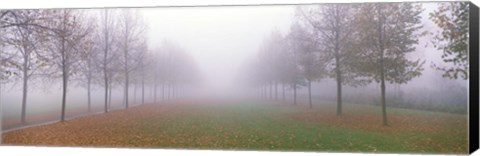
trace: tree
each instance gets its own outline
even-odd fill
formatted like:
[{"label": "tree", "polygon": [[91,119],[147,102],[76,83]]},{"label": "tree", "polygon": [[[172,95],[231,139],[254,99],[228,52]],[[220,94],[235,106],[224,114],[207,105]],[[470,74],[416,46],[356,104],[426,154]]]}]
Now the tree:
[{"label": "tree", "polygon": [[51,53],[52,60],[54,60],[56,65],[61,72],[62,82],[62,98],[61,121],[65,120],[66,99],[69,79],[75,72],[79,66],[78,65],[81,56],[85,49],[83,46],[88,46],[89,41],[85,40],[86,37],[92,30],[91,26],[81,22],[84,20],[78,10],[63,9],[56,11],[51,11],[56,18],[50,22],[49,28],[50,26],[52,29],[51,35],[51,40],[49,48]]},{"label": "tree", "polygon": [[337,84],[336,86],[337,90],[337,115],[342,115],[342,85],[349,84],[354,86],[364,82],[360,80],[356,80],[355,72],[350,70],[349,66],[351,66],[349,59],[352,59],[351,54],[355,49],[351,47],[353,39],[354,27],[354,18],[355,8],[350,4],[322,4],[314,8],[310,7],[299,8],[298,12],[302,18],[298,19],[309,26],[304,28],[310,28],[312,33],[313,37],[317,39],[322,48],[320,57],[328,64],[327,69],[330,77],[334,78]]},{"label": "tree", "polygon": [[290,57],[289,61],[285,62],[287,63],[286,70],[287,71],[286,80],[290,85],[290,86],[293,90],[293,104],[296,105],[297,103],[297,89],[299,89],[307,85],[304,78],[301,73],[299,61],[298,53],[301,48],[300,45],[301,45],[308,41],[307,35],[302,29],[298,23],[293,23],[290,28],[290,31],[286,38],[286,42],[287,48],[291,57]]},{"label": "tree", "polygon": [[[22,76],[23,84],[21,116],[21,122],[26,124],[26,111],[28,88],[28,83],[31,78],[38,74],[41,69],[46,67],[47,58],[44,50],[41,44],[47,40],[45,37],[45,30],[39,28],[29,23],[34,22],[41,22],[39,21],[35,21],[41,13],[39,11],[25,10],[20,11],[12,11],[11,14],[13,14],[10,21],[11,23],[9,27],[4,27],[3,30],[9,30],[11,34],[7,34],[5,39],[3,39],[6,44],[13,46],[13,49],[15,49],[15,53],[6,58],[1,58],[6,60],[5,65],[9,65],[14,68],[10,70],[5,71],[6,75],[15,69],[19,69]],[[2,76],[4,73],[2,71]]]},{"label": "tree", "polygon": [[115,59],[114,55],[111,53],[115,50],[113,44],[116,42],[115,32],[116,21],[113,19],[114,13],[109,9],[104,9],[98,13],[100,17],[100,21],[99,21],[98,25],[96,41],[98,43],[99,49],[102,52],[95,58],[97,63],[97,68],[100,68],[103,74],[104,94],[104,112],[107,113],[109,104],[109,91],[112,77],[114,70],[112,70],[112,67],[116,67],[112,63]]},{"label": "tree", "polygon": [[[94,73],[95,72],[97,68],[95,68],[95,53],[99,52],[98,50],[98,46],[94,43],[96,35],[95,37],[94,33],[96,25],[92,24],[92,29],[90,29],[94,32],[90,32],[86,37],[85,35],[85,41],[83,46],[80,46],[78,50],[82,51],[80,56],[81,58],[80,63],[80,67],[78,71],[83,77],[83,78],[79,80],[86,80],[80,82],[86,84],[87,92],[87,98],[88,112],[91,112],[91,93],[92,83],[94,83],[97,77]],[[92,23],[93,23],[93,21],[87,21]],[[91,18],[86,19],[91,20]]]},{"label": "tree", "polygon": [[127,10],[123,10],[119,24],[120,28],[119,34],[120,34],[119,46],[123,54],[123,60],[125,84],[125,104],[127,109],[129,106],[129,80],[130,76],[129,74],[133,68],[129,63],[131,57],[137,48],[138,49],[141,44],[141,38],[143,37],[145,28],[141,20],[141,17],[138,11],[129,9]]},{"label": "tree", "polygon": [[468,79],[469,75],[469,59],[468,47],[469,35],[469,2],[443,2],[445,3],[440,3],[438,8],[434,12],[430,13],[430,18],[441,30],[437,33],[432,41],[435,47],[442,52],[442,58],[444,62],[450,65],[450,67],[433,66],[438,70],[444,71],[443,77],[447,77],[452,79],[456,79],[461,76],[464,79]]},{"label": "tree", "polygon": [[352,60],[356,65],[356,70],[362,73],[361,75],[367,77],[380,84],[382,113],[383,119],[383,125],[388,125],[386,110],[386,101],[385,97],[386,81],[392,84],[399,84],[406,83],[415,77],[420,76],[424,62],[419,59],[412,61],[407,58],[408,53],[415,51],[415,46],[418,42],[418,37],[422,34],[417,32],[422,27],[419,14],[422,12],[421,6],[410,3],[377,3],[373,4],[362,4],[359,11],[356,15],[356,19],[357,29],[359,30],[357,43],[359,51],[356,59]]}]

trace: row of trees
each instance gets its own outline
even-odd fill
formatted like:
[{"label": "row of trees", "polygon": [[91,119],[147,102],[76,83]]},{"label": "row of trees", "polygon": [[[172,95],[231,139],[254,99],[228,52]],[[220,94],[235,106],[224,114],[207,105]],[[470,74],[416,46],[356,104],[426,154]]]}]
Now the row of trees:
[{"label": "row of trees", "polygon": [[158,83],[166,86],[169,94],[179,93],[181,89],[173,90],[192,83],[196,74],[194,62],[184,51],[174,44],[163,44],[161,48],[151,51],[147,43],[146,33],[147,27],[137,9],[114,9],[92,10],[54,9],[56,10],[1,10],[0,15],[1,26],[0,43],[0,72],[0,78],[4,81],[21,81],[23,93],[22,97],[21,122],[26,124],[26,112],[29,82],[35,79],[42,79],[53,82],[59,78],[62,80],[62,88],[61,121],[65,121],[66,97],[68,88],[73,83],[85,86],[88,92],[88,110],[91,111],[91,89],[93,85],[103,86],[104,90],[104,113],[109,111],[111,100],[112,87],[116,85],[123,86],[124,92],[124,105],[126,109],[130,106],[129,93],[131,84],[142,84],[142,103],[145,103],[145,84],[155,84],[155,91]]},{"label": "row of trees", "polygon": [[[308,89],[310,107],[312,107],[311,92],[311,83],[327,78],[335,79],[337,91],[337,115],[342,115],[342,87],[346,85],[355,87],[365,85],[374,82],[380,84],[380,92],[383,124],[388,125],[386,106],[386,89],[387,83],[396,85],[403,84],[422,74],[424,61],[412,58],[409,53],[414,52],[420,38],[430,32],[422,32],[421,14],[423,10],[421,5],[412,3],[370,3],[368,4],[324,4],[316,6],[301,6],[296,9],[295,21],[291,26],[289,33],[283,36],[277,31],[273,31],[262,46],[254,65],[249,68],[247,75],[261,75],[259,76],[248,76],[248,82],[260,90],[262,96],[277,100],[277,84],[286,85],[293,90],[293,104],[297,103],[297,89],[303,87]],[[464,23],[469,20],[464,13],[468,11],[468,3],[464,2],[442,3],[436,12],[430,14],[430,18],[443,30],[436,35],[433,43],[443,54],[444,62],[453,62],[453,67],[448,66],[436,68],[445,72],[444,77],[457,78],[458,73],[464,73],[463,78],[468,78],[468,53],[467,49],[468,41],[468,25]],[[460,30],[456,29],[459,24]],[[270,94],[267,92],[270,87]],[[447,20],[452,18],[457,20]]]}]

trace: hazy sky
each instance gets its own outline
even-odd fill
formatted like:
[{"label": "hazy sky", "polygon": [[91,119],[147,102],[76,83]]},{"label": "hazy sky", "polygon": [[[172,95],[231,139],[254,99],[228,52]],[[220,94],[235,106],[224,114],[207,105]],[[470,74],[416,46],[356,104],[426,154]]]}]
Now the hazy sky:
[{"label": "hazy sky", "polygon": [[[155,49],[160,46],[164,39],[171,41],[183,47],[187,52],[191,54],[202,71],[207,87],[211,91],[216,89],[221,92],[227,89],[232,89],[231,85],[236,84],[232,80],[239,72],[238,68],[256,54],[262,41],[275,29],[279,30],[283,34],[287,33],[293,18],[295,5],[285,6],[270,6],[236,6],[194,7],[146,8],[140,9],[145,21],[149,28],[148,35],[151,49]],[[425,47],[427,39],[421,39],[416,52],[412,53],[413,58],[417,58],[426,59],[425,67],[429,68],[432,61],[441,63],[439,53],[431,46]],[[425,30],[431,31],[437,29],[435,25],[428,19],[428,13],[436,8],[436,3],[422,3],[425,10],[422,15]],[[424,76],[422,81],[432,78],[429,76]],[[430,75],[426,71],[425,75]]]},{"label": "hazy sky", "polygon": [[149,26],[149,37],[151,48],[154,49],[159,46],[163,39],[170,40],[183,47],[187,52],[191,54],[202,71],[204,77],[211,89],[225,89],[232,82],[228,82],[237,75],[239,66],[258,52],[258,49],[264,38],[268,36],[272,30],[276,29],[284,33],[288,31],[294,11],[294,6],[230,6],[228,7],[206,7],[164,8],[149,8],[141,9],[146,22]]}]

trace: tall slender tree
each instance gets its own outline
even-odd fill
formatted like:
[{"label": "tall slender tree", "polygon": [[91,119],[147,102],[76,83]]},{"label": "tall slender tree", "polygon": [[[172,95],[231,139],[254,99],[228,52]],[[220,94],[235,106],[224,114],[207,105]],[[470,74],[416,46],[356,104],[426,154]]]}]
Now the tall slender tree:
[{"label": "tall slender tree", "polygon": [[[35,26],[40,24],[41,21],[37,20],[41,14],[41,11],[25,10],[21,10],[17,11],[12,11],[11,26],[2,28],[11,32],[3,39],[4,43],[13,46],[13,49],[16,49],[15,53],[10,53],[9,58],[2,58],[6,60],[6,62],[1,64],[7,64],[15,68],[20,70],[19,75],[21,72],[23,85],[21,115],[21,122],[26,124],[26,110],[28,90],[28,83],[31,78],[39,74],[41,69],[47,67],[48,60],[45,51],[43,47],[43,43],[48,40],[45,34],[45,29]],[[11,69],[5,72],[12,72]],[[24,23],[22,24],[14,24],[16,23]]]},{"label": "tall slender tree", "polygon": [[327,67],[330,77],[334,78],[336,82],[337,94],[337,115],[342,115],[342,86],[346,84],[357,85],[364,81],[355,80],[355,71],[349,70],[351,65],[349,59],[352,59],[351,54],[356,49],[351,47],[355,32],[354,23],[354,19],[355,9],[352,4],[324,4],[314,7],[300,7],[298,11],[301,22],[310,25],[304,28],[310,28],[313,36],[319,40],[318,44],[321,44],[321,53],[322,61],[326,61],[329,66]]},{"label": "tall slender tree", "polygon": [[387,114],[386,109],[387,105],[386,100],[386,82],[393,84],[399,84],[406,83],[415,77],[420,76],[424,62],[419,59],[415,60],[408,59],[407,54],[415,51],[419,36],[423,34],[418,30],[422,27],[420,14],[422,10],[421,6],[413,3],[374,3],[370,4],[362,4],[359,11],[356,15],[356,23],[359,30],[358,45],[359,52],[356,59],[351,61],[356,61],[356,68],[364,76],[369,77],[374,81],[380,84],[383,125],[388,125]]},{"label": "tall slender tree", "polygon": [[142,44],[141,39],[144,34],[145,26],[142,22],[140,14],[137,10],[126,9],[122,11],[119,25],[120,29],[119,33],[120,35],[119,46],[123,54],[123,67],[124,67],[123,71],[125,82],[124,81],[125,93],[124,92],[125,100],[125,107],[128,108],[129,106],[129,90],[130,72],[134,69],[130,62],[129,62],[132,56],[135,52],[135,50],[138,46]]},{"label": "tall slender tree", "polygon": [[52,30],[50,36],[51,40],[49,48],[52,60],[54,60],[54,64],[61,70],[60,74],[62,78],[62,94],[61,115],[60,120],[65,121],[66,104],[67,96],[67,91],[70,77],[74,74],[78,67],[85,48],[83,47],[88,44],[85,40],[86,36],[92,31],[92,26],[85,24],[81,14],[78,10],[62,9],[52,11],[52,15],[55,16],[55,20],[50,21],[49,26]]}]

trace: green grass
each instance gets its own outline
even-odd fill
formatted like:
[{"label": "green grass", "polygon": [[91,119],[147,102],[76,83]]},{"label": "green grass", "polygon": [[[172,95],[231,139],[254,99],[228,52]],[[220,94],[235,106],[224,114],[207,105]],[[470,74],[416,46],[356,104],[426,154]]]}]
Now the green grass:
[{"label": "green grass", "polygon": [[[176,141],[160,141],[152,146],[177,148],[182,147],[193,148],[226,149],[284,150],[319,151],[343,151],[368,152],[443,153],[462,153],[466,152],[466,134],[453,133],[449,134],[451,128],[457,128],[460,132],[462,127],[444,127],[448,130],[437,130],[441,132],[420,132],[408,129],[392,131],[372,131],[339,126],[315,121],[303,121],[289,118],[287,114],[294,114],[302,112],[315,113],[323,113],[320,109],[329,107],[316,105],[313,110],[304,110],[307,108],[300,108],[284,106],[249,103],[239,105],[217,104],[211,104],[211,107],[194,107],[197,110],[178,113],[172,112],[140,120],[137,128],[154,138],[172,138]],[[394,115],[403,114],[422,117],[449,116],[458,118],[458,115],[401,109],[389,109],[389,113]],[[361,105],[350,105],[345,105],[358,111],[373,114],[378,107]],[[423,139],[433,139],[431,143],[424,145]],[[447,149],[451,146],[462,149]]]},{"label": "green grass", "polygon": [[[405,109],[388,108],[389,126],[382,126],[380,108],[372,105],[363,105],[345,104],[342,116],[335,116],[335,103],[320,101],[316,101],[313,109],[308,108],[306,104],[294,106],[288,104],[259,102],[237,101],[189,101],[183,102],[162,103],[155,105],[146,105],[120,111],[80,118],[62,123],[33,128],[26,134],[22,132],[6,134],[5,143],[20,144],[26,144],[22,140],[18,141],[17,137],[36,140],[32,137],[42,136],[50,138],[60,138],[74,142],[61,142],[49,143],[47,139],[42,138],[42,144],[53,145],[119,146],[157,148],[223,149],[242,150],[314,151],[402,153],[434,153],[465,154],[467,150],[467,130],[466,115],[453,114]],[[84,138],[92,137],[93,133],[98,136],[99,142],[116,139],[115,143],[92,143],[91,139],[81,143]],[[71,133],[50,133],[54,131],[64,131],[79,130],[74,138]]]}]

